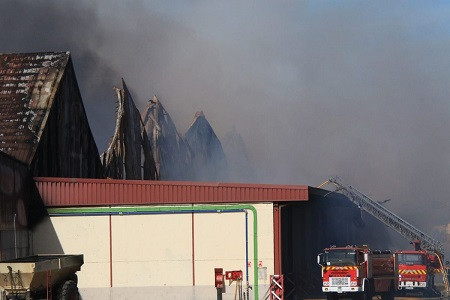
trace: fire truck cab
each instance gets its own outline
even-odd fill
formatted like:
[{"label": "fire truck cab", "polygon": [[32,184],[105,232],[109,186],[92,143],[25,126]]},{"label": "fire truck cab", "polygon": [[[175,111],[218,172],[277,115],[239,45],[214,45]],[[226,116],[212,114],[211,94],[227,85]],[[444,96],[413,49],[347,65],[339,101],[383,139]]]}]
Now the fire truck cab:
[{"label": "fire truck cab", "polygon": [[434,283],[435,273],[439,266],[435,256],[424,250],[406,251],[404,250],[395,252],[395,265],[396,273],[398,276],[398,288],[400,293],[420,293],[420,294],[433,296],[439,293],[435,290]]},{"label": "fire truck cab", "polygon": [[375,295],[379,295],[384,299],[394,299],[395,283],[393,258],[389,251],[380,251],[372,252],[367,246],[359,247],[355,246],[337,247],[324,248],[324,252],[318,255],[317,260],[318,264],[322,266],[322,291],[327,294],[327,299],[339,299],[341,296],[346,298],[349,297],[359,299],[371,299]]}]

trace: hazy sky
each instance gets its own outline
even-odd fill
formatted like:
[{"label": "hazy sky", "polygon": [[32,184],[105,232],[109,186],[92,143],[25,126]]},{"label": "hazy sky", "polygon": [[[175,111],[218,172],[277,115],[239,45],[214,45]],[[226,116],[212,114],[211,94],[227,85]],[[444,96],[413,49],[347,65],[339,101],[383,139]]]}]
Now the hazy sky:
[{"label": "hazy sky", "polygon": [[406,219],[430,232],[433,226],[450,222],[450,100],[450,3],[446,1],[266,1],[134,1],[124,4],[120,1],[83,1],[0,1],[0,52],[71,51],[81,91],[93,132],[101,152],[113,133],[115,101],[113,88],[123,76],[139,107],[143,108],[148,99],[157,94],[183,134],[197,111],[202,109],[220,138],[235,126],[247,144],[251,159],[262,182],[305,184],[315,186],[331,176],[340,175],[359,189],[379,200],[391,198],[387,205]]}]

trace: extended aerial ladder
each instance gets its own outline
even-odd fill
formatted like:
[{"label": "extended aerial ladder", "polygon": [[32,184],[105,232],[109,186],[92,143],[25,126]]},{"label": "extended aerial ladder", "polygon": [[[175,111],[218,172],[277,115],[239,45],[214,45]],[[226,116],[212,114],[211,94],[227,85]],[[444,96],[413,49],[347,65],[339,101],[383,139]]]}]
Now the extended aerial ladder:
[{"label": "extended aerial ladder", "polygon": [[443,264],[443,245],[439,242],[390,211],[382,205],[367,196],[355,188],[347,184],[338,177],[332,177],[317,187],[320,188],[330,183],[336,186],[335,192],[339,192],[345,195],[352,202],[360,208],[373,216],[390,228],[394,230],[404,237],[412,242],[417,240],[421,241],[422,248],[431,252],[435,253],[439,260],[441,267],[441,271],[444,279],[444,283],[446,287],[446,291],[449,292],[449,284],[445,268]]}]

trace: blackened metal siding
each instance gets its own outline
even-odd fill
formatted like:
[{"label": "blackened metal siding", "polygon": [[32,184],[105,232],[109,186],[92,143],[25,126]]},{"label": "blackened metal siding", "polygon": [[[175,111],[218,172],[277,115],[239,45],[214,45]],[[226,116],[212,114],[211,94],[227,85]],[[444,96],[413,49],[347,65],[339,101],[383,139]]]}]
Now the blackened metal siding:
[{"label": "blackened metal siding", "polygon": [[[31,228],[42,219],[42,217],[46,214],[44,206],[37,190],[30,175],[26,165],[12,157],[0,151],[0,231],[5,230],[12,230],[16,226],[18,229]],[[14,225],[14,215],[16,215],[16,220]]]},{"label": "blackened metal siding", "polygon": [[102,173],[102,167],[97,147],[89,125],[79,89],[77,83],[73,66],[72,61],[69,57],[64,73],[54,97],[54,102],[51,108],[42,133],[30,168],[33,176],[48,177],[98,178],[103,178]]},{"label": "blackened metal siding", "polygon": [[38,189],[44,202],[47,207],[89,206],[171,204],[229,203],[283,202],[292,201],[308,201],[308,186],[298,185],[241,184],[237,183],[184,182],[172,181],[149,181],[125,180],[91,179],[55,178],[35,178]]},{"label": "blackened metal siding", "polygon": [[69,53],[50,53],[4,54],[0,54],[0,150],[29,165],[32,160],[43,131],[58,86],[69,58]]},{"label": "blackened metal siding", "polygon": [[0,151],[28,165],[33,176],[102,178],[102,167],[99,157],[98,150],[90,129],[82,101],[69,52],[47,52],[41,53],[0,54]]}]

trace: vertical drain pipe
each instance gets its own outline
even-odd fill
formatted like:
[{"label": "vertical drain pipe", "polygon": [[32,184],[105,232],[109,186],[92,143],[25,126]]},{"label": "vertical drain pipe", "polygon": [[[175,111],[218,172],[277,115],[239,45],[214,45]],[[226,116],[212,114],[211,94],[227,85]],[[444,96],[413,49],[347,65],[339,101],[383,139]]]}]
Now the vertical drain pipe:
[{"label": "vertical drain pipe", "polygon": [[112,216],[110,213],[109,218],[109,238],[110,262],[110,286],[112,289],[113,285],[113,257],[112,250],[113,252],[112,246],[113,248],[112,241]]},{"label": "vertical drain pipe", "polygon": [[114,207],[76,208],[52,208],[48,209],[49,216],[63,216],[114,215],[129,215],[152,214],[189,213],[195,212],[200,213],[209,213],[236,212],[246,210],[251,210],[253,215],[253,253],[254,289],[254,299],[258,300],[259,296],[258,275],[258,249],[257,216],[257,212],[254,206],[245,204],[238,204],[234,205],[207,205],[185,206],[144,207]]},{"label": "vertical drain pipe", "polygon": [[245,214],[245,246],[246,250],[245,251],[246,259],[245,263],[246,277],[246,282],[247,294],[248,296],[249,286],[249,281],[248,262],[248,213],[246,209]]}]

